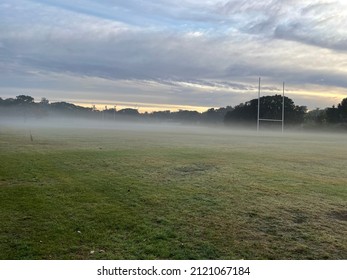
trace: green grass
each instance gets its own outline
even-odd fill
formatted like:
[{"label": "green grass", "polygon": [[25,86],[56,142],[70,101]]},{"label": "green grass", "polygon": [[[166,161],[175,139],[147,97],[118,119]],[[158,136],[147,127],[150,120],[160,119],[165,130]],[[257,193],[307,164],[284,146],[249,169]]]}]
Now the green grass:
[{"label": "green grass", "polygon": [[161,132],[150,128],[139,130],[122,128],[112,129],[31,128],[34,141],[30,141],[28,130],[0,127],[0,259],[347,259],[347,176],[345,170],[347,164],[346,135],[310,135],[290,134],[285,137],[276,133],[270,135],[243,133],[232,133],[213,130],[209,133],[188,128],[178,131],[167,129]]}]

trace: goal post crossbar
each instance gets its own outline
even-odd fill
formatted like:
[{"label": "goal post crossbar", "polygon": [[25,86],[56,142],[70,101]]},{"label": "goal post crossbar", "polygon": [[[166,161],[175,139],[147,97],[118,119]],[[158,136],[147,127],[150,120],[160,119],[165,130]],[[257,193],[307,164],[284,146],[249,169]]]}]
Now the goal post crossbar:
[{"label": "goal post crossbar", "polygon": [[276,122],[282,122],[282,119],[278,120],[279,119],[259,119],[259,121],[263,121]]}]

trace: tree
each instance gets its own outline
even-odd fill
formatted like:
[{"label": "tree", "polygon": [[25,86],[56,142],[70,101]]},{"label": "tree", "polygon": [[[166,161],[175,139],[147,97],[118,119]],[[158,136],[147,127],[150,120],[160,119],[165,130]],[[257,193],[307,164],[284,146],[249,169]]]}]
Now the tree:
[{"label": "tree", "polygon": [[42,105],[48,105],[49,104],[49,100],[47,98],[43,97],[42,96],[40,103]]},{"label": "tree", "polygon": [[326,110],[326,114],[327,122],[329,123],[333,123],[335,124],[340,122],[341,121],[340,112],[339,114],[339,109],[334,106],[330,107],[332,108],[327,108]]},{"label": "tree", "polygon": [[340,115],[341,121],[346,122],[347,122],[347,98],[344,98],[338,106],[338,110]]},{"label": "tree", "polygon": [[2,100],[1,105],[6,106],[15,105],[15,99],[11,98],[7,98],[7,99]]},{"label": "tree", "polygon": [[169,110],[164,110],[166,111],[156,111],[149,114],[150,117],[155,120],[160,121],[171,121],[172,118],[171,113]]},{"label": "tree", "polygon": [[233,108],[229,106],[225,107],[222,107],[217,109],[213,108],[211,108],[201,114],[201,120],[208,123],[222,123],[227,112],[232,110]]},{"label": "tree", "polygon": [[18,104],[30,104],[34,103],[34,98],[30,96],[26,95],[19,95],[17,96],[16,97],[15,102]]},{"label": "tree", "polygon": [[226,113],[225,117],[224,119],[226,123],[255,123],[257,118],[257,111],[258,101],[259,100],[255,99],[244,103],[242,103],[234,107],[234,109]]},{"label": "tree", "polygon": [[[238,123],[251,124],[255,125],[257,120],[258,108],[258,99],[254,99],[236,106],[233,110],[228,112],[225,116],[224,121],[227,123]],[[281,120],[282,116],[283,96],[279,95],[273,96],[264,96],[260,98],[260,118],[265,119],[270,119]],[[285,121],[286,124],[299,124],[303,122],[305,114],[308,109],[304,106],[296,106],[293,101],[289,97],[284,97],[284,101]]]},{"label": "tree", "polygon": [[[129,116],[138,116],[139,114],[138,110],[137,109],[129,108],[124,108],[126,109],[122,109],[117,112],[119,114]],[[113,112],[113,109],[112,110]]]},{"label": "tree", "polygon": [[306,113],[305,118],[305,123],[310,124],[321,125],[326,123],[326,110],[317,108],[314,110],[312,110]]},{"label": "tree", "polygon": [[187,122],[192,123],[197,122],[199,121],[200,113],[196,111],[182,110],[177,111],[179,112],[174,112],[170,114],[173,116],[174,120],[181,122]]}]

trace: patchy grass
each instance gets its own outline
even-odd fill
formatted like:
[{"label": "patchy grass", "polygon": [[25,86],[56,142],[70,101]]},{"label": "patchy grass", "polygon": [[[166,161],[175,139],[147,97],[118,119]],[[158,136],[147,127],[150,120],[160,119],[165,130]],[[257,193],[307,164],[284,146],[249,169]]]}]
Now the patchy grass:
[{"label": "patchy grass", "polygon": [[56,129],[31,128],[32,142],[28,130],[15,130],[0,128],[0,259],[347,259],[347,217],[346,135],[309,135],[291,134],[253,135],[249,133],[232,133],[215,130],[205,131],[191,129],[173,130],[138,130],[121,127],[116,129]]}]

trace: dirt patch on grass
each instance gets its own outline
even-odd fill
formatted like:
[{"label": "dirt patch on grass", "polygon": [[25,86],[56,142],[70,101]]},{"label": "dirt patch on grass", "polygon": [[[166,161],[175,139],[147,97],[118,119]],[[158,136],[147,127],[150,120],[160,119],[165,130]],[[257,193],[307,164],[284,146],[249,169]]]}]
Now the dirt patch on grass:
[{"label": "dirt patch on grass", "polygon": [[202,164],[196,163],[198,164],[192,164],[180,166],[175,167],[173,170],[176,172],[183,174],[187,174],[204,172],[209,171],[215,168],[213,165],[206,164]]},{"label": "dirt patch on grass", "polygon": [[330,213],[330,216],[335,219],[342,221],[346,221],[347,223],[347,210],[343,210],[345,211],[334,211]]},{"label": "dirt patch on grass", "polygon": [[292,216],[293,222],[297,224],[301,224],[307,222],[308,218],[306,214],[304,212],[296,210],[297,211],[294,211]]}]

